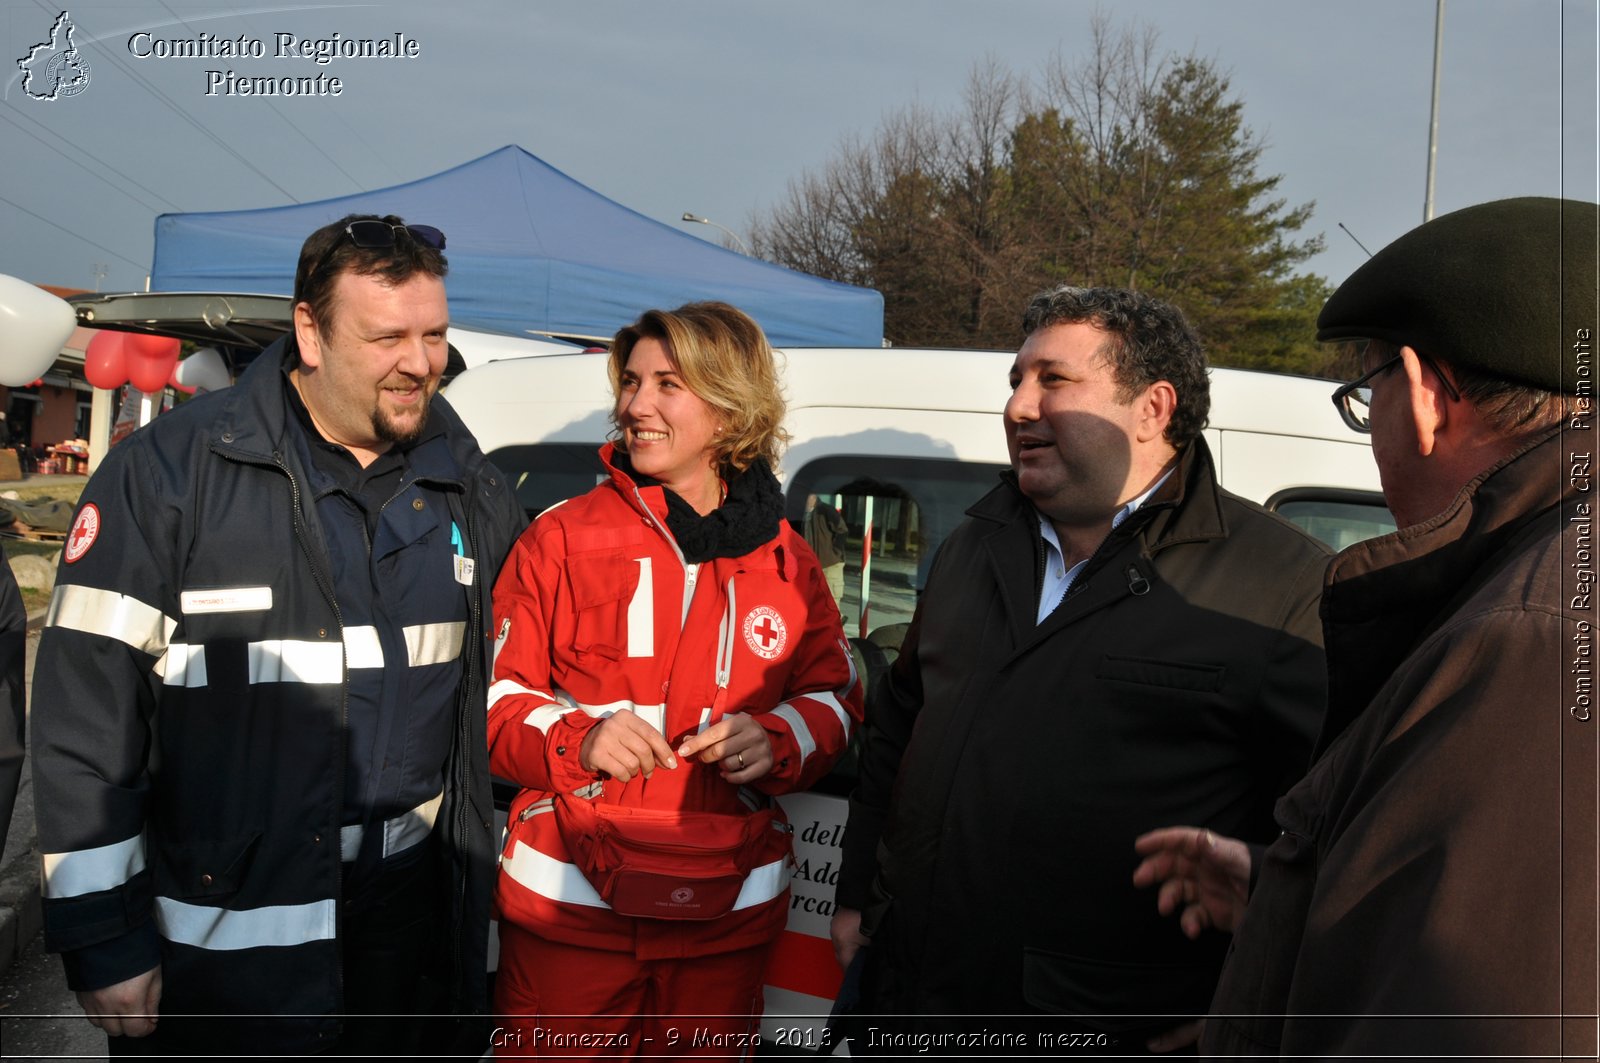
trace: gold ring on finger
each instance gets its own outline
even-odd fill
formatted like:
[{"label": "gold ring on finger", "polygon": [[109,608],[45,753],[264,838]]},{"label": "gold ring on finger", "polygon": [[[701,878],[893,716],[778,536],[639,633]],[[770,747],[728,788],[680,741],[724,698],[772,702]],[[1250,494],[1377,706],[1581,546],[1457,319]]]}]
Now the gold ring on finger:
[{"label": "gold ring on finger", "polygon": [[741,750],[737,755],[739,768],[743,769],[745,766],[745,759]]}]

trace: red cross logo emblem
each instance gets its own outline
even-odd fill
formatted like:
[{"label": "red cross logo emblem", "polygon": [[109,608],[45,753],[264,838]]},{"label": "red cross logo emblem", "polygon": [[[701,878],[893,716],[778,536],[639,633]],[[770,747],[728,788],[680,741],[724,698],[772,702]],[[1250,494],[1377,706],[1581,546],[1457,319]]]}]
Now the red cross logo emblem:
[{"label": "red cross logo emblem", "polygon": [[80,510],[69,533],[63,552],[64,560],[68,563],[73,563],[85,555],[96,539],[100,528],[100,515],[96,504],[88,503]]},{"label": "red cross logo emblem", "polygon": [[773,660],[782,655],[787,643],[787,629],[782,616],[769,606],[757,606],[745,618],[742,625],[743,635],[750,650],[762,659]]}]

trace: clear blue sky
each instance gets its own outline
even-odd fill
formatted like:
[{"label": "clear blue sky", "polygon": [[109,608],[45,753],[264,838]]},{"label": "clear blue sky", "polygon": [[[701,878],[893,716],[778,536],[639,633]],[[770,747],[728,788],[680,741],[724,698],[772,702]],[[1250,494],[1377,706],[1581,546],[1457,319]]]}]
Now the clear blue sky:
[{"label": "clear blue sky", "polygon": [[[189,0],[101,0],[69,6],[90,81],[79,94],[44,102],[27,97],[15,62],[46,37],[61,7],[38,0],[7,0],[0,18],[6,63],[0,107],[0,271],[37,282],[91,288],[122,290],[144,286],[158,212],[242,209],[316,200],[416,179],[513,142],[630,208],[717,241],[717,231],[676,221],[688,209],[744,233],[752,215],[781,198],[788,180],[826,161],[843,136],[870,133],[884,114],[913,102],[938,109],[956,105],[971,65],[989,55],[1031,75],[1054,53],[1082,55],[1096,4],[1077,0],[394,0],[367,4],[226,6]],[[1365,257],[1336,224],[1342,221],[1373,250],[1422,220],[1435,0],[1123,0],[1100,5],[1120,26],[1136,20],[1158,29],[1165,48],[1209,56],[1230,74],[1250,126],[1267,140],[1262,172],[1283,174],[1281,193],[1293,204],[1316,201],[1310,232],[1325,232],[1329,249],[1309,267],[1338,283]],[[1596,0],[1447,0],[1436,196],[1438,212],[1501,196],[1538,193],[1596,200]],[[273,56],[278,32],[316,40],[333,35],[415,39],[417,58],[308,60]],[[340,77],[342,95],[293,98],[206,96],[208,69],[254,76]],[[262,40],[265,58],[139,58],[159,41],[201,36]]]}]

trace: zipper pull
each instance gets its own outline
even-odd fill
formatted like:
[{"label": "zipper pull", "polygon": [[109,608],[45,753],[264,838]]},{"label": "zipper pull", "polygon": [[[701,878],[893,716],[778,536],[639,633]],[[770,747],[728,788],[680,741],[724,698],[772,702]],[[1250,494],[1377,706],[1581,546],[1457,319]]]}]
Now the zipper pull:
[{"label": "zipper pull", "polygon": [[1129,564],[1125,572],[1128,582],[1128,587],[1131,593],[1137,596],[1148,594],[1151,584],[1140,572],[1137,566]]}]

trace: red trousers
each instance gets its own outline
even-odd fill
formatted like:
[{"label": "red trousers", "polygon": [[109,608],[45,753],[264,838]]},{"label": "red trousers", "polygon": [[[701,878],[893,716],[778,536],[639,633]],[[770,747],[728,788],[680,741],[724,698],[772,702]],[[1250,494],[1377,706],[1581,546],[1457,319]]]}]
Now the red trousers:
[{"label": "red trousers", "polygon": [[641,1055],[732,1058],[752,1057],[762,1009],[762,982],[770,948],[766,946],[694,958],[641,961],[630,953],[590,949],[552,942],[503,921],[499,924],[500,956],[495,995],[497,1027],[492,1041],[496,1057],[554,1059],[633,1058]]}]

